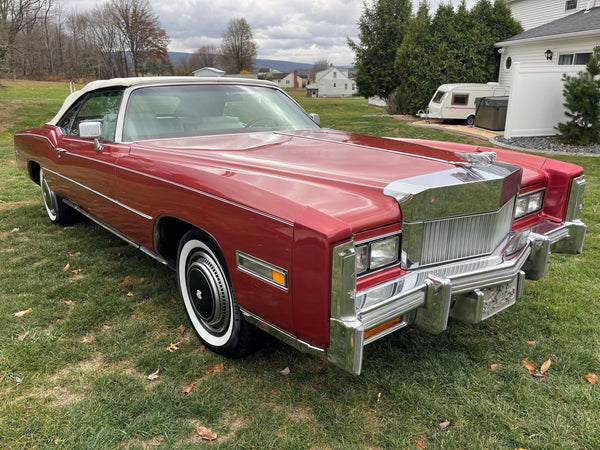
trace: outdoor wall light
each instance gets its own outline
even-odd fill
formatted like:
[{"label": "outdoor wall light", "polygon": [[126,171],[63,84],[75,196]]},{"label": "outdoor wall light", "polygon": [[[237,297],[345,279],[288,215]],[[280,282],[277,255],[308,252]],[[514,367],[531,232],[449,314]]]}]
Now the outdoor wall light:
[{"label": "outdoor wall light", "polygon": [[545,54],[546,60],[552,60],[553,52],[549,49],[545,51]]}]

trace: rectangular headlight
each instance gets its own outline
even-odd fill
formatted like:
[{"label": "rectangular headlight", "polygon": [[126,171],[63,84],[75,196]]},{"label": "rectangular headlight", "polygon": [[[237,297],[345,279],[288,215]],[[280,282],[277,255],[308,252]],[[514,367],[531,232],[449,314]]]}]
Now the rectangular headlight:
[{"label": "rectangular headlight", "polygon": [[395,264],[399,263],[400,245],[400,235],[394,235],[387,237],[374,240],[356,245],[356,274],[359,275]]},{"label": "rectangular headlight", "polygon": [[515,210],[515,219],[517,220],[521,218],[539,211],[543,208],[544,190],[540,190],[533,192],[529,193],[520,195],[517,199]]}]

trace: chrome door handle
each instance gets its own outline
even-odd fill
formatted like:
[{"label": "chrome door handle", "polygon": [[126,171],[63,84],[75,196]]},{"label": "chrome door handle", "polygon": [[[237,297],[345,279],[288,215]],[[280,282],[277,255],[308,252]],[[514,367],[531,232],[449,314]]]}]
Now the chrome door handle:
[{"label": "chrome door handle", "polygon": [[58,157],[59,159],[62,155],[62,154],[67,152],[67,150],[60,148],[54,148],[54,150],[57,154],[58,152]]}]

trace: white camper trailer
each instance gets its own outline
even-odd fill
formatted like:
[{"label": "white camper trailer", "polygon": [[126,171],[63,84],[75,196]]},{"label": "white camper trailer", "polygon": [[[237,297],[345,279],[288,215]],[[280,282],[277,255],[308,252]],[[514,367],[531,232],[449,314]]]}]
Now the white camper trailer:
[{"label": "white camper trailer", "polygon": [[452,119],[465,120],[468,125],[473,125],[475,120],[476,105],[475,102],[476,98],[485,97],[504,96],[508,95],[508,88],[499,84],[494,82],[484,84],[476,83],[454,83],[441,85],[436,91],[429,104],[426,112],[420,112],[418,116],[428,119]]}]

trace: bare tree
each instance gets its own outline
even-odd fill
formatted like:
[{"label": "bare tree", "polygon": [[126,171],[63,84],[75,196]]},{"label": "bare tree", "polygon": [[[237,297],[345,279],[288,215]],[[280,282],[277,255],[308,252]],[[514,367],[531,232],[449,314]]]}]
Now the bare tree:
[{"label": "bare tree", "polygon": [[330,63],[327,59],[323,58],[315,62],[311,67],[308,72],[308,76],[310,81],[315,81],[316,75],[319,72],[327,69],[330,67]]},{"label": "bare tree", "polygon": [[154,58],[158,60],[166,59],[168,57],[167,50],[167,46],[170,40],[165,30],[160,27],[159,21],[148,0],[112,0],[111,7],[115,12],[117,19],[117,24],[125,40],[133,62],[133,68],[136,75],[141,72],[141,67],[147,58]]},{"label": "bare tree", "polygon": [[0,0],[0,40],[6,47],[6,53],[9,66],[15,74],[14,62],[15,58],[17,39],[18,35],[24,30],[37,22],[38,17],[46,4],[48,0]]},{"label": "bare tree", "polygon": [[205,67],[214,67],[216,68],[219,64],[221,58],[220,51],[215,45],[203,45],[190,56],[189,64],[197,69]]},{"label": "bare tree", "polygon": [[245,70],[251,72],[254,67],[257,53],[257,45],[253,38],[251,28],[245,18],[234,18],[229,21],[227,29],[222,38],[221,51],[224,59],[225,69],[231,73],[239,73]]}]

